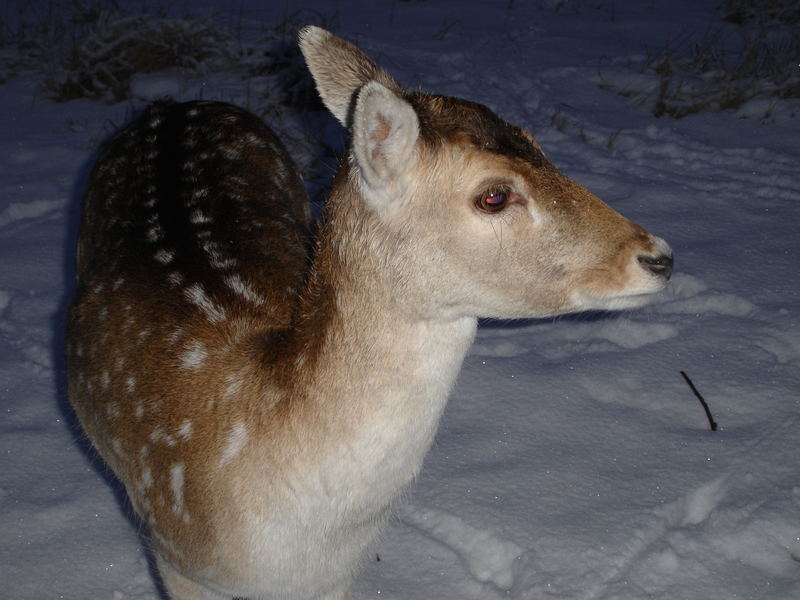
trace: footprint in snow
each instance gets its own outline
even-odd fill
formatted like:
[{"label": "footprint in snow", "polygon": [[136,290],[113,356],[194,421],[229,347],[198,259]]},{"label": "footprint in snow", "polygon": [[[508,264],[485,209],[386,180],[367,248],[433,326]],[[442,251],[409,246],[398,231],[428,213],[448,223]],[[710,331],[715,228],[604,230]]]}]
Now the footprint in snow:
[{"label": "footprint in snow", "polygon": [[652,311],[663,314],[709,314],[742,317],[748,316],[756,310],[756,306],[746,299],[734,294],[709,291],[708,286],[700,279],[688,274],[677,273],[653,306]]},{"label": "footprint in snow", "polygon": [[45,215],[53,211],[63,208],[67,203],[66,199],[57,199],[55,200],[36,200],[28,202],[14,202],[6,206],[4,210],[0,211],[0,228],[14,222],[25,219],[34,219]]},{"label": "footprint in snow", "polygon": [[11,293],[7,291],[0,290],[0,316],[2,316],[8,306],[9,306],[11,298]]},{"label": "footprint in snow", "polygon": [[444,511],[427,508],[407,506],[401,511],[400,516],[403,522],[451,549],[460,559],[472,577],[482,583],[490,583],[503,590],[511,589],[515,582],[521,558],[526,551],[509,540],[505,540],[491,531],[473,526],[457,516]]}]

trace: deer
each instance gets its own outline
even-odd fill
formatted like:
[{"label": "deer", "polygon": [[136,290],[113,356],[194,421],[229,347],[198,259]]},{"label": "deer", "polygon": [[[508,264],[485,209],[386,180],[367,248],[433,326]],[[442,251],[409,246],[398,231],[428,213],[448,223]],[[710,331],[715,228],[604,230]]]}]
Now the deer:
[{"label": "deer", "polygon": [[483,105],[462,99],[406,89],[352,43],[309,25],[299,32],[299,45],[324,106],[348,130],[348,145],[317,226],[301,176],[279,137],[255,114],[223,102],[158,100],[112,137],[99,155],[87,184],[76,251],[77,288],[69,313],[67,345],[69,399],[88,440],[124,488],[146,537],[163,589],[173,600],[344,600],[397,503],[419,473],[480,318],[538,318],[591,309],[612,310],[643,306],[664,288],[674,266],[669,244],[628,220],[554,167],[530,132],[505,121]]}]

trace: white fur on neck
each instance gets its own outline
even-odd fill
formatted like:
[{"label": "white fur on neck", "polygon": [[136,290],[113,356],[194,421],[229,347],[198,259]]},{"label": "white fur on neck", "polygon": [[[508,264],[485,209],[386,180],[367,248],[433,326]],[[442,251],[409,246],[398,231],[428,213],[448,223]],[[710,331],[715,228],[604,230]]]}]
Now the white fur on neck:
[{"label": "white fur on neck", "polygon": [[[356,327],[360,333],[351,332],[361,345],[352,347],[352,352],[323,353],[316,385],[308,390],[311,397],[330,412],[342,407],[331,403],[347,403],[337,421],[328,424],[316,458],[301,471],[291,470],[290,479],[271,483],[275,511],[266,520],[254,514],[247,531],[255,551],[248,554],[259,559],[252,566],[250,575],[278,597],[292,597],[300,592],[293,568],[298,564],[306,565],[302,585],[304,594],[316,587],[321,593],[332,586],[346,588],[353,574],[376,539],[392,505],[418,473],[435,434],[445,404],[476,330],[477,322],[471,318],[442,322],[433,321],[401,322],[386,313],[383,326]],[[370,368],[370,356],[395,361],[395,369]],[[328,369],[339,373],[333,381],[323,375]]]}]

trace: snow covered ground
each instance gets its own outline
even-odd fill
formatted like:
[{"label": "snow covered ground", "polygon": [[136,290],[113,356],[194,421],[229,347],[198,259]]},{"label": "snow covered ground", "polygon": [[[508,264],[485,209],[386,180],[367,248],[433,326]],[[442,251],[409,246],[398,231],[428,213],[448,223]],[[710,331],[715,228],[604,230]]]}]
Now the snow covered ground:
[{"label": "snow covered ground", "polygon": [[[694,115],[680,121],[660,120],[597,86],[598,73],[615,80],[635,75],[624,67],[629,58],[678,34],[699,34],[710,24],[714,2],[543,1],[292,2],[271,9],[258,2],[239,4],[236,16],[254,30],[307,6],[308,20],[327,18],[337,33],[357,42],[406,84],[484,102],[506,118],[532,129],[554,163],[630,218],[671,242],[677,260],[673,281],[655,304],[635,312],[568,316],[550,320],[482,323],[422,474],[355,587],[354,598],[537,599],[800,599],[800,246],[800,115],[789,101],[778,102],[770,121],[738,118],[749,112]],[[131,525],[121,491],[83,441],[67,402],[62,345],[64,311],[71,298],[75,235],[81,190],[96,144],[130,116],[131,104],[105,105],[81,99],[59,105],[43,97],[29,77],[0,85],[0,464],[0,597],[12,599],[158,599],[138,533]],[[168,74],[139,79],[136,91],[144,96],[166,90],[184,98],[200,95],[252,105],[257,83],[217,74],[201,81]],[[710,432],[703,410],[678,372],[686,370],[707,400],[721,430]],[[302,128],[290,114],[279,126],[290,134]],[[332,140],[343,134],[331,120],[323,134]],[[219,8],[220,1],[192,3],[195,10]],[[294,147],[306,162],[308,148]]]}]

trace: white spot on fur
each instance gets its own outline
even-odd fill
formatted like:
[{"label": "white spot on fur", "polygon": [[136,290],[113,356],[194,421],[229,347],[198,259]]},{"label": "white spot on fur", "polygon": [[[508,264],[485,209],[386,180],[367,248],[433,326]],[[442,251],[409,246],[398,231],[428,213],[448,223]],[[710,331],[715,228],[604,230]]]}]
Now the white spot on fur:
[{"label": "white spot on fur", "polygon": [[135,390],[136,384],[136,378],[133,376],[129,376],[126,380],[125,384],[126,390],[130,393],[131,393]]},{"label": "white spot on fur", "polygon": [[103,372],[101,376],[101,384],[103,388],[103,389],[107,389],[109,387],[110,383],[110,373],[107,371],[103,371]]},{"label": "white spot on fur", "polygon": [[185,351],[179,358],[182,368],[190,370],[194,370],[199,369],[208,356],[208,354],[203,343],[196,341],[185,345]]},{"label": "white spot on fur", "polygon": [[169,273],[168,278],[169,282],[174,286],[178,286],[182,284],[184,279],[182,274],[178,272],[172,271],[174,272]]},{"label": "white spot on fur", "polygon": [[141,476],[135,483],[136,490],[142,498],[142,505],[149,504],[146,500],[145,497],[146,490],[152,486],[153,480],[151,469],[145,465],[142,470]]},{"label": "white spot on fur", "polygon": [[192,431],[192,420],[185,420],[181,425],[178,430],[178,436],[185,440],[191,437]]},{"label": "white spot on fur", "polygon": [[112,287],[112,291],[116,291],[123,285],[125,281],[123,277],[118,277],[120,278],[116,279]]},{"label": "white spot on fur", "polygon": [[226,320],[226,315],[224,310],[215,305],[213,301],[209,298],[200,284],[193,284],[185,290],[184,294],[191,302],[198,306],[211,322],[220,322]]},{"label": "white spot on fur", "polygon": [[152,485],[153,481],[151,469],[148,467],[144,467],[142,474],[142,480],[141,478],[142,486],[146,489]]},{"label": "white spot on fur", "polygon": [[236,260],[232,258],[227,258],[223,256],[217,243],[211,240],[207,240],[202,242],[201,246],[208,257],[210,265],[215,269],[224,270],[231,268],[236,264]]},{"label": "white spot on fur", "polygon": [[146,233],[147,240],[151,242],[156,242],[161,240],[163,236],[163,230],[160,225],[157,224],[148,229]]},{"label": "white spot on fur", "polygon": [[174,498],[172,509],[177,515],[183,510],[184,498],[184,478],[185,466],[182,462],[174,465],[170,469],[170,488]]},{"label": "white spot on fur", "polygon": [[160,263],[165,265],[170,263],[174,259],[175,253],[171,251],[164,249],[160,249],[155,253],[154,258]]},{"label": "white spot on fur", "polygon": [[267,147],[267,144],[258,136],[251,132],[249,132],[244,135],[243,140],[244,143],[250,146],[261,148]]},{"label": "white spot on fur", "polygon": [[152,506],[147,494],[147,490],[151,488],[153,484],[153,479],[152,472],[149,466],[143,464],[142,468],[141,475],[134,483],[135,493],[131,495],[131,500],[137,499],[139,513],[144,515],[151,512]]},{"label": "white spot on fur", "polygon": [[198,208],[198,209],[193,210],[190,216],[190,222],[193,224],[207,224],[212,222],[211,218]]},{"label": "white spot on fur", "polygon": [[126,454],[122,446],[121,440],[117,438],[113,438],[111,442],[112,447],[114,451],[119,456],[125,458]]},{"label": "white spot on fur", "polygon": [[214,268],[220,270],[226,270],[231,268],[237,264],[236,260],[232,258],[224,258],[216,252],[209,253],[209,264]]},{"label": "white spot on fur", "polygon": [[257,305],[261,305],[265,303],[266,299],[256,292],[248,283],[244,281],[236,274],[232,274],[225,278],[225,284],[235,292],[247,300]]},{"label": "white spot on fur", "polygon": [[238,373],[232,372],[227,375],[225,379],[225,388],[224,397],[227,398],[234,397],[240,394],[242,388],[243,382]]},{"label": "white spot on fur", "polygon": [[219,463],[219,467],[225,467],[243,448],[248,438],[248,433],[246,425],[242,422],[238,420],[232,427],[225,442]]},{"label": "white spot on fur", "polygon": [[176,443],[175,437],[169,434],[165,433],[161,427],[156,427],[148,436],[150,440],[156,443],[162,441],[169,447],[174,447]]},{"label": "white spot on fur", "polygon": [[137,420],[141,420],[143,416],[143,404],[140,402],[136,404],[134,413]]},{"label": "white spot on fur", "polygon": [[235,146],[231,145],[222,145],[219,149],[224,157],[230,160],[238,160],[241,156],[241,150]]}]

